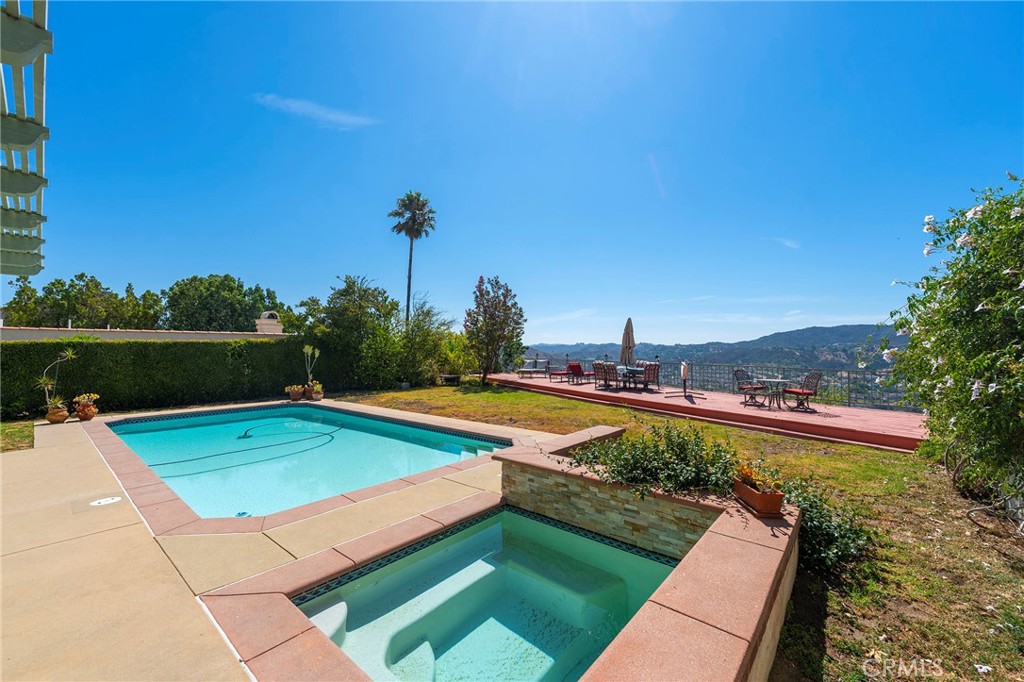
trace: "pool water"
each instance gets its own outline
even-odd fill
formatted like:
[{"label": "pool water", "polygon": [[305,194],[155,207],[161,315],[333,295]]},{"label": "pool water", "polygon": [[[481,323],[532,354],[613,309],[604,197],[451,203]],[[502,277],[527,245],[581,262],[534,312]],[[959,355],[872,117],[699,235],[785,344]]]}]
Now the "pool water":
[{"label": "pool water", "polygon": [[505,447],[500,442],[436,431],[309,406],[286,406],[278,408],[215,413],[183,418],[128,420],[111,425],[112,430],[202,518],[264,515],[464,460]]},{"label": "pool water", "polygon": [[531,514],[509,509],[499,513],[394,562],[299,605],[301,610],[374,680],[423,680],[475,682],[481,680],[578,680],[670,572],[675,562],[666,558],[659,561],[568,531]]}]

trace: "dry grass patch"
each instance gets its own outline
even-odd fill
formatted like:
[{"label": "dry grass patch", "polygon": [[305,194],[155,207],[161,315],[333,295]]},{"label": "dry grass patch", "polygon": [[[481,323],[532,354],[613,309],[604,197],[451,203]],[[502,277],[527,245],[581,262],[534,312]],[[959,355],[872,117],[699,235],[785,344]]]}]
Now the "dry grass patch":
[{"label": "dry grass patch", "polygon": [[8,452],[29,449],[34,446],[34,422],[30,421],[21,421],[15,422],[5,421],[0,423],[0,452]]}]

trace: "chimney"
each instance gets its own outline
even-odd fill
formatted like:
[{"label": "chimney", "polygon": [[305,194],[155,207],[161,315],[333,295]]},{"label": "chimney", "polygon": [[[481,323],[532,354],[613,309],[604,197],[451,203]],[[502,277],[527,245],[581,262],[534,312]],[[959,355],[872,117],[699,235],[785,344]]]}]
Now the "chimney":
[{"label": "chimney", "polygon": [[263,334],[283,334],[283,326],[279,320],[278,312],[272,311],[266,311],[261,314],[259,318],[255,320],[256,332]]}]

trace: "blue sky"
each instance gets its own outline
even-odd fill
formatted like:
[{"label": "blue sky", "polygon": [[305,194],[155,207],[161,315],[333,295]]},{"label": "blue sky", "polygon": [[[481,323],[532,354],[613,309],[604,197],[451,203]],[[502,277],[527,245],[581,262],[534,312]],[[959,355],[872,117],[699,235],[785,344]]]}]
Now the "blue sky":
[{"label": "blue sky", "polygon": [[437,232],[416,244],[413,288],[461,321],[478,275],[498,275],[513,287],[528,316],[526,342],[615,341],[632,315],[638,340],[665,343],[739,340],[803,326],[882,321],[907,295],[889,282],[924,274],[922,216],[972,202],[970,187],[1002,184],[1007,170],[1024,172],[1024,4],[993,4],[626,4],[52,3],[50,13],[56,51],[48,64],[47,266],[34,283],[89,271],[111,287],[162,288],[187,275],[226,272],[276,290],[285,303],[328,293],[336,275],[363,274],[403,299],[408,242],[390,233],[387,213],[405,190],[421,190],[437,209]]}]

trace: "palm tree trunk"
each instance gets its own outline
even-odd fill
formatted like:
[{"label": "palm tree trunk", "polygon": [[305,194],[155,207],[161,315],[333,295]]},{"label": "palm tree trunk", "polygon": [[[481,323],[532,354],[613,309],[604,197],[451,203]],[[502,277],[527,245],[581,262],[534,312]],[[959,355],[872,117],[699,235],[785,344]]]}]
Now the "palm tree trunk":
[{"label": "palm tree trunk", "polygon": [[407,293],[407,299],[405,319],[405,323],[407,328],[410,320],[411,298],[411,284],[413,255],[413,248],[414,240],[410,236],[409,264],[408,262]]}]

